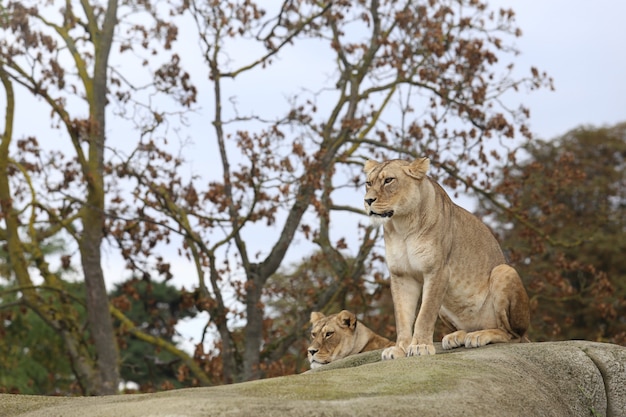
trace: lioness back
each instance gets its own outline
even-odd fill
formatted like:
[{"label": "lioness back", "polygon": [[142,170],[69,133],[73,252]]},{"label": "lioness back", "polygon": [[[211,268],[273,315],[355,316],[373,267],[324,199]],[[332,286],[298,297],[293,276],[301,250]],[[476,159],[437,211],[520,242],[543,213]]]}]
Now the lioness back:
[{"label": "lioness back", "polygon": [[[442,238],[448,240],[442,247],[448,250],[442,254],[447,257],[449,267],[455,273],[475,274],[474,279],[480,281],[485,280],[491,270],[498,265],[507,262],[498,242],[490,229],[472,213],[454,203],[440,185],[430,178],[426,177],[440,202],[439,208],[445,213],[449,213],[449,227],[443,227],[441,231],[446,235]],[[469,263],[472,267],[468,268]]]}]

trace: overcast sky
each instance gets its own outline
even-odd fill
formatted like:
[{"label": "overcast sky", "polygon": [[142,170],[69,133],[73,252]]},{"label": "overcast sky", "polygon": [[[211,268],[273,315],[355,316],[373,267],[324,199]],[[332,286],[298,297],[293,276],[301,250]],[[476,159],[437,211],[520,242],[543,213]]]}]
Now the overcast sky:
[{"label": "overcast sky", "polygon": [[552,139],[582,124],[590,124],[598,127],[626,121],[626,34],[626,0],[550,0],[546,1],[492,0],[491,5],[512,8],[516,13],[516,19],[524,35],[516,41],[521,53],[516,62],[517,69],[535,66],[554,77],[555,91],[536,91],[528,95],[520,94],[523,101],[531,110],[531,130],[541,139]]}]

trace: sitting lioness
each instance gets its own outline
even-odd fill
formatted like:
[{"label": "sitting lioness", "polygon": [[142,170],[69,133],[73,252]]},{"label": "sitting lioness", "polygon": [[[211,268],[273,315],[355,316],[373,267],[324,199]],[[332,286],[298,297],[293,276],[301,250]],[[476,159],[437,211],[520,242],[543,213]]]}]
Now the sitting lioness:
[{"label": "sitting lioness", "polygon": [[[461,346],[477,347],[492,343],[524,340],[529,323],[529,300],[518,273],[506,263],[502,250],[489,229],[469,212],[454,204],[442,188],[426,175],[430,165],[429,159],[423,158],[411,162],[392,160],[381,163],[369,160],[365,163],[366,183],[365,210],[374,225],[383,224],[386,260],[390,274],[390,281],[397,331],[397,340],[395,346],[384,349],[382,359],[435,354],[433,336],[437,315],[453,331],[442,339],[442,348],[449,349]],[[421,296],[421,304],[416,319],[416,311]]]},{"label": "sitting lioness", "polygon": [[359,353],[383,348],[394,345],[391,341],[377,334],[356,319],[356,315],[344,309],[340,313],[327,316],[320,312],[312,312],[310,318],[312,326],[311,334],[312,342],[308,349],[308,359],[312,370],[336,360]]}]

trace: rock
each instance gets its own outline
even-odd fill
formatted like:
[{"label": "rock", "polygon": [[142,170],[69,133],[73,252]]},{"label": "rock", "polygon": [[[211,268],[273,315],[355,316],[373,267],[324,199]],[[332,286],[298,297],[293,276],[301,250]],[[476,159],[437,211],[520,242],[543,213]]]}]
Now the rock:
[{"label": "rock", "polygon": [[216,387],[184,389],[158,393],[81,398],[69,398],[11,395],[0,395],[0,416],[122,417],[245,416],[372,416],[399,415],[440,416],[461,415],[465,417],[480,416],[626,416],[626,348],[617,345],[579,341],[521,344],[503,344],[471,349],[460,349],[427,357],[404,358],[380,363],[380,350],[356,355],[303,374]]}]

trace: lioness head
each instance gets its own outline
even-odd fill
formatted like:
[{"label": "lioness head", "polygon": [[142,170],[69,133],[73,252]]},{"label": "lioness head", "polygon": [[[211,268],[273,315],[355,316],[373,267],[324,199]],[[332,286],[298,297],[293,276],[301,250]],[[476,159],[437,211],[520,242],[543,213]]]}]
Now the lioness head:
[{"label": "lioness head", "polygon": [[365,209],[373,224],[378,225],[384,223],[393,216],[399,214],[403,215],[410,211],[414,211],[415,207],[410,200],[415,197],[414,193],[406,192],[417,182],[421,181],[425,177],[430,165],[429,158],[422,158],[411,162],[400,160],[392,160],[380,163],[368,159],[364,166],[364,171],[367,175],[366,182]]},{"label": "lioness head", "polygon": [[311,344],[308,348],[308,358],[311,368],[314,369],[339,359],[349,356],[354,346],[356,339],[355,332],[357,324],[357,320],[355,315],[347,310],[344,310],[339,313],[326,316],[320,312],[311,312],[310,321],[312,325],[311,336]]}]

